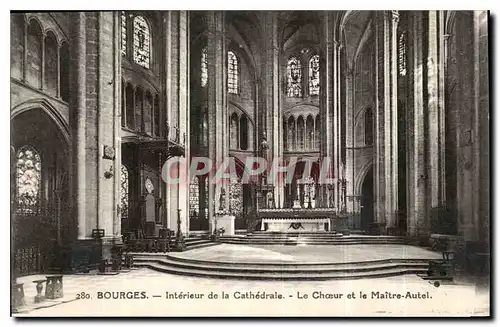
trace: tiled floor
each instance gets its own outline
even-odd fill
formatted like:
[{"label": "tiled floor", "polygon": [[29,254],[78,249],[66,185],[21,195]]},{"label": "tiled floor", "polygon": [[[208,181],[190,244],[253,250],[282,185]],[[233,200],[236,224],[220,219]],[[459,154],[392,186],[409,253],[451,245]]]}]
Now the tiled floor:
[{"label": "tiled floor", "polygon": [[[487,291],[479,291],[472,285],[442,285],[437,288],[414,275],[377,279],[370,279],[347,281],[315,281],[293,282],[226,280],[180,276],[140,269],[112,276],[88,275],[89,276],[72,275],[64,276],[64,301],[70,301],[65,303],[44,303],[53,306],[37,309],[31,304],[15,316],[200,316],[330,316],[371,315],[380,316],[395,315],[399,316],[432,315],[446,316],[451,315],[487,315],[489,311],[489,299]],[[386,292],[402,294],[426,294],[431,298],[425,299],[377,299],[376,291],[380,295]],[[284,299],[236,299],[246,292],[277,293],[282,295]],[[166,292],[173,294],[177,292],[203,295],[203,299],[171,299],[166,297]],[[35,293],[34,284],[29,282],[37,276],[24,277],[26,297],[31,303]],[[113,294],[119,297],[121,291],[125,299],[99,299],[99,291],[103,294]],[[318,298],[321,294],[343,294],[341,299]],[[76,293],[89,294],[90,299],[76,299]],[[142,297],[140,292],[144,292],[145,299],[126,299],[127,295]],[[209,299],[210,293],[219,295],[217,299]],[[361,294],[366,294],[367,298],[363,299]],[[223,292],[229,299],[224,299]]]},{"label": "tiled floor", "polygon": [[442,258],[441,254],[417,247],[408,245],[309,245],[297,246],[275,245],[247,245],[221,244],[207,248],[194,249],[190,251],[172,254],[179,257],[213,261],[260,262],[337,263],[379,260],[388,259],[438,259]]}]

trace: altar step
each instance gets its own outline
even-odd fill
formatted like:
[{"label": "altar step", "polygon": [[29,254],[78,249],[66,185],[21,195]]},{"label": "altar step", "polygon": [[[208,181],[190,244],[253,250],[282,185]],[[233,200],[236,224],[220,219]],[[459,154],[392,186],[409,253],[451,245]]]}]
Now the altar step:
[{"label": "altar step", "polygon": [[331,232],[255,232],[246,235],[247,237],[258,238],[268,238],[273,237],[271,238],[288,237],[303,237],[326,238],[338,238],[343,237],[343,233]]},{"label": "altar step", "polygon": [[289,236],[284,234],[278,235],[270,235],[266,236],[262,235],[250,234],[246,236],[223,236],[219,238],[222,243],[237,244],[277,245],[328,245],[375,244],[406,244],[407,240],[403,237],[385,236],[360,236],[352,235],[348,236],[328,235]]},{"label": "altar step", "polygon": [[428,260],[422,259],[392,259],[372,261],[333,264],[281,263],[253,263],[208,261],[182,258],[170,255],[146,254],[134,254],[134,267],[144,267],[161,272],[183,275],[216,278],[249,279],[256,280],[318,280],[375,278],[409,274],[426,273],[428,266]]},{"label": "altar step", "polygon": [[200,238],[186,238],[185,240],[186,250],[191,250],[215,245],[219,244],[208,239]]}]

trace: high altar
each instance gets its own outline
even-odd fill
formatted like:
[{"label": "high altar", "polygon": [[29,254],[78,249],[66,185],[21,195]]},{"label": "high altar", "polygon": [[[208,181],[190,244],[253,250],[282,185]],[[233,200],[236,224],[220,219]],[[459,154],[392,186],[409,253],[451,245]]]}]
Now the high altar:
[{"label": "high altar", "polygon": [[324,232],[333,230],[332,219],[336,218],[336,214],[333,208],[275,208],[259,209],[259,216],[261,219],[261,230],[269,232]]}]

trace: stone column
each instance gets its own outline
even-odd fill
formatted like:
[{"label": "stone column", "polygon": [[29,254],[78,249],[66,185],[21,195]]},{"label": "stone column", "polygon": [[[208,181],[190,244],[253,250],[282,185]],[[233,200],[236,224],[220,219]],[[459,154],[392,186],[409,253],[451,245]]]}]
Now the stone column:
[{"label": "stone column", "polygon": [[[208,108],[209,144],[208,149],[209,157],[212,162],[214,171],[220,167],[228,156],[229,140],[225,123],[227,119],[227,70],[226,63],[227,59],[226,40],[226,28],[225,13],[222,11],[212,11],[207,13],[208,37],[207,53],[208,57]],[[221,206],[220,199],[221,187],[225,190],[227,207],[228,188],[226,183],[221,184],[215,180],[215,174],[211,174],[208,179],[208,207],[210,232],[213,232],[215,223],[214,219]]]},{"label": "stone column", "polygon": [[399,13],[396,11],[392,11],[390,23],[391,29],[391,41],[389,50],[391,67],[390,70],[390,83],[391,87],[390,94],[390,113],[387,118],[391,127],[390,132],[390,156],[389,154],[391,170],[390,183],[389,181],[391,198],[386,198],[391,209],[390,213],[388,213],[388,227],[394,227],[398,225],[398,218],[397,214],[399,210],[398,173],[398,160],[405,160],[405,158],[399,158],[398,143],[398,113],[399,109],[398,100],[398,34],[397,32],[399,20]]},{"label": "stone column", "polygon": [[[171,104],[172,96],[171,98],[172,70],[171,68],[172,64],[171,52],[172,46],[172,27],[171,29],[172,21],[172,11],[163,12],[163,19],[162,26],[164,31],[163,36],[164,51],[165,57],[163,64],[162,78],[163,80],[163,92],[162,96],[164,105],[160,115],[161,122],[160,126],[163,126],[161,133],[166,138],[171,138],[167,134],[167,125],[169,130],[172,125],[171,118],[172,102]],[[163,209],[166,223],[166,227],[172,230],[176,230],[176,214],[177,206],[171,203],[172,189],[172,185],[166,183],[163,201]]]},{"label": "stone column", "polygon": [[114,84],[112,106],[113,104],[113,110],[114,128],[111,142],[115,151],[114,170],[114,192],[113,215],[114,219],[113,226],[113,235],[115,239],[121,239],[121,217],[119,208],[120,204],[121,180],[121,111],[123,96],[120,97],[121,91],[121,62],[122,58],[121,51],[121,37],[119,37],[121,32],[121,15],[119,11],[114,12],[112,17],[113,25],[111,28],[114,36],[112,44],[113,48],[113,60],[112,64],[113,68],[113,76]]},{"label": "stone column", "polygon": [[97,70],[96,83],[97,91],[99,95],[96,101],[96,109],[95,113],[97,122],[97,169],[98,175],[96,179],[97,213],[97,219],[95,228],[104,229],[106,239],[120,238],[120,228],[119,213],[117,209],[119,202],[120,167],[116,164],[122,160],[116,158],[121,156],[121,143],[118,138],[121,125],[119,115],[121,110],[120,103],[121,66],[118,65],[121,54],[119,44],[116,40],[115,33],[119,25],[118,13],[110,12],[100,12],[95,16],[97,24],[98,56],[96,62]]},{"label": "stone column", "polygon": [[428,219],[426,210],[427,204],[426,192],[427,184],[425,139],[424,90],[425,86],[424,79],[424,72],[426,65],[426,58],[423,51],[425,38],[424,32],[423,13],[415,11],[409,15],[408,60],[409,87],[408,114],[408,207],[407,230],[410,236],[416,237],[421,236],[426,236],[428,232]]},{"label": "stone column", "polygon": [[473,176],[473,200],[474,214],[473,221],[477,229],[476,233],[480,244],[480,252],[491,252],[489,239],[490,229],[490,207],[489,198],[490,194],[489,153],[489,89],[488,26],[488,13],[485,11],[475,11],[473,20],[474,22],[474,31],[473,35],[474,41],[474,52],[473,56],[474,60],[474,96],[473,119],[473,135],[472,142],[473,160],[472,164]]},{"label": "stone column", "polygon": [[375,117],[376,135],[375,162],[375,210],[377,222],[386,222],[387,227],[395,227],[397,223],[398,195],[398,175],[397,116],[397,73],[397,41],[396,32],[398,20],[398,15],[394,12],[385,11],[375,13],[376,73],[376,113]]},{"label": "stone column", "polygon": [[334,198],[333,196],[334,205],[337,211],[342,210],[341,205],[342,187],[340,183],[340,180],[345,178],[343,168],[342,170],[341,155],[341,126],[342,122],[341,118],[341,85],[340,81],[341,75],[341,64],[340,56],[341,46],[340,42],[336,41],[334,43],[334,52],[333,61],[334,59],[333,84],[334,92],[333,96],[334,98],[333,103],[334,107],[333,120],[334,124],[333,131],[333,137],[334,141],[333,146],[333,168],[334,176],[337,182],[333,186]]},{"label": "stone column", "polygon": [[352,67],[348,67],[346,72],[344,73],[345,83],[346,86],[344,92],[345,92],[346,118],[346,129],[345,127],[346,135],[346,165],[345,178],[347,181],[347,186],[346,190],[347,198],[346,211],[354,214],[355,206],[355,201],[354,197],[355,193],[354,187],[355,177],[355,150],[354,135],[355,131],[354,122],[354,87],[355,73]]},{"label": "stone column", "polygon": [[[261,108],[265,114],[266,124],[265,122],[267,141],[270,147],[268,151],[268,166],[277,160],[283,157],[282,130],[282,116],[280,108],[279,55],[280,51],[278,36],[278,20],[276,12],[267,12],[264,14],[263,35],[268,35],[265,39],[265,58],[263,62],[262,76],[263,86],[262,92],[263,96],[263,100]],[[278,180],[275,184],[274,181],[268,180],[269,183],[274,183],[274,201],[276,205],[282,204],[284,197],[284,190],[283,181]]]},{"label": "stone column", "polygon": [[429,11],[428,17],[427,72],[428,116],[427,117],[428,133],[426,139],[428,143],[428,172],[430,191],[429,195],[430,207],[434,208],[445,204],[444,191],[444,143],[445,145],[444,134],[445,129],[444,122],[444,107],[443,80],[441,76],[444,72],[441,69],[443,59],[440,55],[442,32],[440,26],[442,22],[438,11]]},{"label": "stone column", "polygon": [[[189,70],[189,19],[187,11],[179,11],[178,30],[179,30],[178,39],[179,50],[177,59],[178,63],[178,106],[177,125],[180,130],[180,143],[185,146],[185,159],[188,164],[190,162],[189,149],[190,140],[189,139],[189,111],[190,106],[189,97],[190,93]],[[181,220],[182,224],[181,229],[184,234],[189,230],[189,182],[185,183],[181,183],[178,188],[178,209],[181,209]],[[186,175],[187,181],[190,181],[189,169],[186,169],[184,174]]]},{"label": "stone column", "polygon": [[[320,165],[322,160],[328,160],[329,167],[334,176],[338,178],[338,161],[339,153],[337,133],[337,120],[340,118],[337,116],[338,106],[338,100],[336,91],[337,83],[336,77],[337,69],[337,44],[334,40],[334,21],[332,16],[333,12],[323,12],[322,29],[322,33],[320,61],[320,128],[321,132],[320,139]],[[330,192],[325,184],[321,184],[320,191],[321,206],[329,206],[328,200]],[[333,177],[330,174],[329,178]]]},{"label": "stone column", "polygon": [[70,101],[72,110],[70,110],[70,119],[72,132],[71,157],[71,188],[73,208],[73,213],[78,226],[78,239],[84,239],[90,236],[86,223],[86,167],[85,163],[86,153],[86,61],[86,13],[82,12],[76,12],[71,14],[73,19],[71,38],[72,44],[70,48],[71,76],[70,80],[72,89]]}]

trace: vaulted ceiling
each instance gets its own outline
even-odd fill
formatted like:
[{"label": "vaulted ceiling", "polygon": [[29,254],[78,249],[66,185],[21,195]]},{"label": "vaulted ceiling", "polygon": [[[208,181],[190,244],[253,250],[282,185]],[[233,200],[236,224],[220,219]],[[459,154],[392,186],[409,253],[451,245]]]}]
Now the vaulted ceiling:
[{"label": "vaulted ceiling", "polygon": [[367,40],[370,35],[370,25],[373,14],[371,11],[348,11],[342,16],[340,23],[340,29],[342,37],[342,43],[345,49],[348,68],[354,67],[355,61],[358,53],[360,49]]}]

